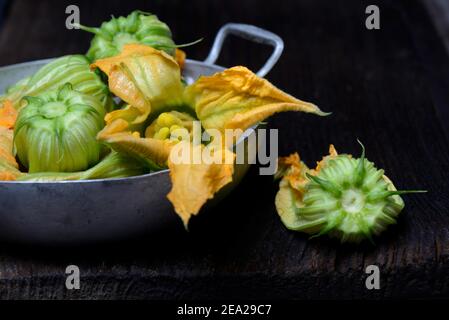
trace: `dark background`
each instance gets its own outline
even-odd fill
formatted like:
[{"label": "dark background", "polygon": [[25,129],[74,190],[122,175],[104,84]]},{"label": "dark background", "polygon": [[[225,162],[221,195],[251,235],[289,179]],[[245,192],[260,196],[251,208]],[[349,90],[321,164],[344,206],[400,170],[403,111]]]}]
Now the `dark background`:
[{"label": "dark background", "polygon": [[[449,181],[449,142],[448,138],[449,68],[444,42],[444,10],[430,10],[438,15],[429,16],[425,7],[439,2],[400,1],[248,0],[206,1],[201,0],[179,1],[172,0],[134,1],[38,1],[14,0],[1,6],[3,17],[0,33],[0,66],[88,50],[91,36],[81,31],[65,29],[65,6],[76,3],[81,9],[81,24],[96,26],[113,15],[125,15],[137,8],[155,13],[172,28],[176,43],[185,43],[203,37],[204,41],[186,50],[190,59],[204,60],[218,29],[227,22],[249,23],[275,32],[285,40],[285,53],[267,78],[285,91],[299,98],[314,102],[324,110],[333,112],[332,117],[322,118],[301,114],[287,113],[273,116],[268,127],[279,128],[280,154],[285,155],[298,150],[309,165],[320,159],[332,142],[340,152],[360,154],[357,137],[365,144],[368,158],[382,168],[400,189],[427,189],[429,194],[405,196],[406,207],[397,224],[375,240],[376,245],[343,245],[325,238],[310,240],[306,236],[288,231],[282,225],[275,211],[274,198],[278,185],[269,177],[260,176],[254,167],[237,190],[217,207],[192,220],[189,233],[185,232],[180,222],[146,238],[101,246],[63,249],[29,248],[6,244],[0,245],[0,298],[214,299],[227,298],[253,299],[354,298],[424,298],[449,296],[449,198],[447,193]],[[226,49],[218,62],[225,66],[244,64],[256,70],[270,54],[269,49],[232,38],[225,45]],[[65,266],[75,264],[81,268],[81,291],[65,290]],[[365,267],[372,264],[378,265],[381,272],[381,290],[371,292],[365,288]],[[381,29],[373,31],[365,29],[365,7],[370,4],[379,5],[381,13]],[[436,19],[440,28],[438,33],[432,23]]]}]

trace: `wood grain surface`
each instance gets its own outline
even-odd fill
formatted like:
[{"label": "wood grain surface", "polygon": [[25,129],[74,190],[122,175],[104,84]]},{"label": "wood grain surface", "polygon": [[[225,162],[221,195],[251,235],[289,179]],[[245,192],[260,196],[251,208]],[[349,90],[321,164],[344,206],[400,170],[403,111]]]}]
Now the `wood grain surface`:
[{"label": "wood grain surface", "polygon": [[[0,244],[0,298],[67,299],[208,299],[239,298],[243,299],[390,298],[449,297],[449,180],[448,95],[449,69],[446,53],[423,7],[416,1],[376,1],[381,11],[381,29],[372,31],[365,29],[365,9],[369,2],[356,0],[334,1],[315,0],[267,1],[245,0],[211,1],[190,0],[116,1],[37,1],[15,0],[10,5],[0,33],[0,64],[4,65],[72,53],[86,52],[90,36],[80,31],[65,29],[65,6],[77,3],[81,10],[81,22],[86,25],[97,25],[111,15],[119,16],[138,8],[155,13],[172,28],[177,43],[185,43],[203,37],[203,42],[186,50],[190,58],[200,60],[205,58],[219,27],[227,22],[250,23],[275,32],[285,40],[285,53],[267,78],[287,92],[302,99],[314,102],[324,110],[334,112],[330,117],[321,118],[303,114],[285,113],[270,118],[269,127],[279,129],[280,155],[298,151],[310,166],[325,154],[331,142],[340,152],[360,154],[357,137],[365,144],[368,158],[386,171],[399,189],[428,189],[428,194],[405,196],[406,207],[397,224],[375,240],[376,245],[343,245],[325,238],[310,240],[306,236],[286,230],[275,212],[274,197],[278,187],[271,177],[259,176],[255,166],[234,193],[217,207],[192,220],[190,232],[185,232],[180,222],[146,238],[84,248],[35,248],[6,244]],[[219,63],[224,65],[245,64],[256,70],[269,55],[269,49],[232,38],[227,44]],[[70,264],[79,265],[81,272],[81,290],[70,291],[65,288],[65,267]],[[364,269],[371,264],[379,265],[381,273],[381,290],[366,290]]]}]

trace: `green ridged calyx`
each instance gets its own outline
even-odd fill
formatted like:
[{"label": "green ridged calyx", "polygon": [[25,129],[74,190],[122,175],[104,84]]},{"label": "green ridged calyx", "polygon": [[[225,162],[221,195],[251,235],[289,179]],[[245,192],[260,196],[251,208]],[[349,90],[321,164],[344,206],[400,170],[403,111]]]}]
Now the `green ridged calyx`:
[{"label": "green ridged calyx", "polygon": [[5,95],[0,99],[7,99],[11,100],[15,107],[19,109],[22,98],[26,96],[37,96],[49,90],[55,90],[67,83],[71,83],[74,90],[96,97],[103,105],[106,111],[111,111],[114,105],[107,86],[96,72],[90,69],[90,64],[86,57],[82,55],[68,55],[54,60],[44,66],[32,76],[21,80],[7,90]]},{"label": "green ridged calyx", "polygon": [[71,84],[66,84],[60,89],[48,92],[35,97],[24,97],[27,103],[19,113],[14,131],[14,142],[19,160],[31,173],[40,172],[72,172],[84,170],[97,163],[100,156],[100,145],[96,138],[97,133],[104,127],[103,117],[105,113],[104,107],[95,97],[73,90]]},{"label": "green ridged calyx", "polygon": [[146,13],[139,11],[134,11],[126,17],[113,18],[107,22],[103,22],[100,28],[95,28],[80,26],[79,27],[84,30],[95,34],[90,47],[86,55],[91,61],[95,61],[99,59],[110,57],[119,54],[125,44],[138,43],[150,46],[156,49],[164,51],[171,55],[174,55],[176,46],[172,39],[172,34],[169,28],[165,23],[160,21],[156,15]]},{"label": "green ridged calyx", "polygon": [[397,191],[392,182],[384,175],[384,171],[376,168],[374,164],[366,159],[363,151],[362,155],[358,160],[348,155],[337,155],[325,157],[317,170],[310,170],[302,163],[297,165],[295,169],[290,168],[284,171],[279,191],[276,197],[276,206],[283,223],[290,229],[307,233],[315,237],[327,234],[344,242],[352,242],[357,243],[365,239],[372,240],[373,235],[377,235],[384,231],[389,225],[396,223],[396,218],[405,206],[400,194],[425,191]]}]

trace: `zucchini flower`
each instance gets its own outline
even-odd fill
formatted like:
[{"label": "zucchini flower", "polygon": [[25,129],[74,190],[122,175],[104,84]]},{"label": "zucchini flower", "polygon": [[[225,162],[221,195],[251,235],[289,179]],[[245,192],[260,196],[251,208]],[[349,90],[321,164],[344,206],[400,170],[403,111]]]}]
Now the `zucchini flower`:
[{"label": "zucchini flower", "polygon": [[100,28],[95,28],[80,26],[81,29],[95,34],[90,47],[86,55],[92,61],[118,55],[122,50],[124,45],[129,44],[136,43],[149,46],[164,51],[173,56],[175,53],[176,46],[172,39],[172,33],[167,25],[159,20],[156,15],[145,13],[137,10],[125,17],[114,18],[102,24]]},{"label": "zucchini flower", "polygon": [[[281,91],[265,80],[260,78],[244,67],[235,67],[216,74],[210,77],[202,77],[193,84],[185,88],[181,84],[179,66],[172,58],[164,53],[142,45],[131,44],[124,46],[122,53],[117,56],[100,60],[93,64],[108,75],[110,90],[130,105],[123,109],[114,111],[106,115],[107,126],[96,137],[117,152],[126,154],[140,161],[152,170],[169,168],[173,187],[168,196],[186,227],[191,216],[198,214],[203,205],[232,180],[235,156],[228,145],[194,145],[191,141],[170,139],[176,129],[186,129],[190,133],[193,120],[199,119],[204,130],[217,129],[221,132],[228,128],[244,130],[275,113],[283,111],[299,111],[325,115],[319,108],[314,105],[295,98]],[[183,151],[187,154],[202,153],[210,153],[215,160],[211,162],[192,162],[188,163],[175,161],[176,156],[182,157]],[[156,116],[149,126],[146,126]]]},{"label": "zucchini flower", "polygon": [[422,192],[426,191],[397,191],[391,180],[384,175],[384,170],[377,169],[374,164],[366,159],[363,146],[362,156],[358,159],[346,154],[338,155],[335,149],[331,144],[330,154],[318,163],[316,169],[310,170],[300,159],[297,153],[288,157],[279,159],[279,169],[277,177],[282,178],[275,202],[278,213],[283,223],[288,229],[304,232],[315,237],[327,234],[344,242],[352,242],[357,243],[365,239],[372,240],[372,236],[380,234],[390,225],[396,223],[396,218],[404,207],[404,203],[400,195],[407,193]]},{"label": "zucchini flower", "polygon": [[88,60],[83,55],[69,55],[57,59],[44,66],[33,75],[20,81],[8,89],[5,94],[0,100],[10,100],[16,109],[20,109],[20,102],[24,96],[37,96],[49,90],[55,90],[67,83],[71,83],[74,90],[93,96],[99,99],[106,111],[111,111],[113,107],[113,101],[109,93],[107,85],[103,83],[99,75],[90,69]]},{"label": "zucchini flower", "polygon": [[58,90],[47,92],[35,97],[24,97],[27,104],[19,113],[14,132],[14,140],[19,160],[24,166],[28,168],[30,173],[41,172],[72,172],[84,170],[98,162],[100,154],[100,145],[96,139],[97,134],[103,126],[104,107],[95,97],[73,90],[71,84],[67,84]]}]

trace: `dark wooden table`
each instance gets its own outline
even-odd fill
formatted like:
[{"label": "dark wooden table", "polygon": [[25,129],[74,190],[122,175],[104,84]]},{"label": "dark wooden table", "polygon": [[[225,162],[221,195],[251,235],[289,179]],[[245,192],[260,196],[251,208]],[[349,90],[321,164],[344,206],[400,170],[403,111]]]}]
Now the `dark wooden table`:
[{"label": "dark wooden table", "polygon": [[[111,15],[125,14],[136,8],[156,13],[171,26],[177,43],[185,43],[204,36],[203,42],[186,50],[192,59],[204,59],[219,27],[228,21],[249,23],[274,31],[286,41],[285,53],[268,78],[282,89],[300,98],[312,101],[334,114],[326,119],[302,114],[281,114],[270,119],[269,126],[280,130],[280,154],[285,155],[298,150],[309,165],[325,154],[329,143],[334,143],[339,151],[360,154],[357,137],[365,143],[368,158],[383,167],[399,188],[427,189],[429,194],[405,196],[406,207],[397,224],[376,240],[376,247],[368,244],[352,246],[325,239],[308,240],[306,236],[288,231],[282,225],[275,211],[274,198],[277,188],[271,177],[260,176],[254,167],[237,190],[216,208],[192,220],[190,233],[185,232],[181,224],[170,226],[156,234],[126,242],[83,248],[49,249],[0,244],[0,298],[101,298],[188,299],[238,298],[300,299],[305,298],[356,298],[449,297],[449,107],[449,62],[443,47],[423,6],[416,1],[375,1],[381,11],[381,30],[368,31],[365,27],[365,8],[370,2],[355,0],[336,1],[298,0],[282,1],[239,0],[235,1],[170,0],[135,1],[34,1],[16,0],[9,7],[0,34],[0,65],[87,51],[90,35],[64,29],[66,4],[79,3],[82,24],[97,25]],[[244,64],[256,69],[270,53],[266,48],[232,38],[219,62],[224,65]],[[79,265],[81,272],[81,290],[68,291],[65,287],[65,267],[70,264]],[[365,289],[365,267],[372,264],[378,265],[381,272],[381,290]]]}]

